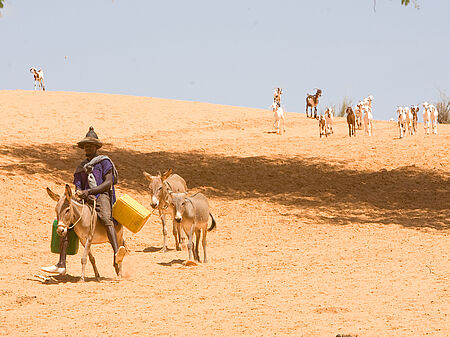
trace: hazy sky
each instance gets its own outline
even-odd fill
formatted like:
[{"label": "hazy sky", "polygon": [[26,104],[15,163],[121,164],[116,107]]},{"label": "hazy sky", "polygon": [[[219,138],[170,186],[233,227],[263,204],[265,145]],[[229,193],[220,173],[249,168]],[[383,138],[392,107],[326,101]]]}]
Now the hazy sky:
[{"label": "hazy sky", "polygon": [[111,93],[188,100],[267,109],[272,101],[273,88],[279,86],[284,89],[282,103],[288,111],[305,112],[305,94],[319,87],[324,93],[319,105],[321,111],[328,105],[339,105],[345,95],[356,101],[370,94],[374,96],[374,119],[388,119],[394,116],[397,105],[416,104],[424,100],[433,101],[439,98],[439,90],[450,93],[450,0],[419,0],[421,10],[400,5],[400,0],[377,0],[376,13],[373,9],[373,0],[247,1],[181,0],[160,1],[106,0],[84,1],[6,0],[0,21],[0,89],[34,89],[34,80],[28,69],[32,66],[43,67],[48,90]]}]

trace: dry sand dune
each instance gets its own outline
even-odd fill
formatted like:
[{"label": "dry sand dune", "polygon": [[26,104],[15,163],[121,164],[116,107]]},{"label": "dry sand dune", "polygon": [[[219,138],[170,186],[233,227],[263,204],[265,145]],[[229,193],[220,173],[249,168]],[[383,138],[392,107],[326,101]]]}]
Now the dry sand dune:
[{"label": "dry sand dune", "polygon": [[[450,125],[439,125],[439,135],[426,136],[420,123],[418,135],[399,140],[395,122],[374,121],[374,137],[367,137],[360,132],[350,140],[344,119],[336,118],[334,136],[320,140],[317,121],[306,118],[304,114],[287,113],[286,134],[279,136],[272,132],[272,112],[263,110],[152,98],[101,94],[56,92],[0,91],[0,200],[2,207],[0,226],[0,335],[11,336],[185,335],[216,336],[252,335],[333,336],[339,333],[352,333],[361,336],[449,336],[450,220]],[[186,179],[191,192],[201,191],[208,196],[219,227],[208,234],[209,264],[189,268],[183,265],[188,253],[175,251],[173,237],[169,237],[170,251],[164,254],[158,251],[162,243],[161,225],[155,214],[138,234],[125,233],[131,253],[124,260],[126,279],[117,282],[111,263],[111,248],[106,244],[92,247],[103,280],[99,283],[93,279],[92,267],[88,266],[87,282],[79,283],[81,252],[68,258],[68,274],[43,283],[32,275],[40,274],[39,267],[57,262],[57,255],[50,253],[50,225],[54,216],[54,203],[44,191],[47,186],[61,193],[65,182],[72,182],[72,172],[84,154],[75,145],[86,133],[92,124],[105,144],[101,151],[113,159],[119,171],[118,194],[127,193],[149,208],[150,200],[143,170],[154,173],[171,167]]]}]

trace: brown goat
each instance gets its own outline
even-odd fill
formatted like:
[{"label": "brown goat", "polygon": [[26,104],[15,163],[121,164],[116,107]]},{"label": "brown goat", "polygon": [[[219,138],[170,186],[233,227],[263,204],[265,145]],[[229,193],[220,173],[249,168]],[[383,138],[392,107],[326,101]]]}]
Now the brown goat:
[{"label": "brown goat", "polygon": [[[306,115],[308,116],[306,117],[317,118],[317,106],[319,102],[319,100],[318,100],[322,93],[321,89],[318,89],[317,87],[316,92],[314,95],[307,94],[306,103]],[[308,107],[310,107],[311,112],[311,116],[309,116],[308,111]],[[314,117],[313,116],[313,107],[314,109]]]},{"label": "brown goat", "polygon": [[356,136],[356,121],[355,114],[352,108],[350,106],[346,108],[347,120],[347,122],[349,130],[349,136]]},{"label": "brown goat", "polygon": [[413,117],[412,120],[412,128],[414,133],[418,132],[417,131],[418,115],[419,110],[419,106],[415,105],[417,106],[411,106],[411,112]]}]

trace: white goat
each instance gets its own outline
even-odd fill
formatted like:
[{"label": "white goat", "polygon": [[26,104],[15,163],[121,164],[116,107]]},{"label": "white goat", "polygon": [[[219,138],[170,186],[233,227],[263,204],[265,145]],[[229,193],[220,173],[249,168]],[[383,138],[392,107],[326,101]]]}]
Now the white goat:
[{"label": "white goat", "polygon": [[369,105],[365,105],[361,108],[364,110],[364,116],[365,134],[367,134],[369,136],[373,135],[372,134],[372,130],[373,122],[372,124],[373,116],[371,112],[371,109]]},{"label": "white goat", "polygon": [[404,135],[406,132],[406,112],[404,107],[399,106],[397,109],[398,121],[399,133],[399,137],[400,139],[404,137]]},{"label": "white goat", "polygon": [[433,134],[437,134],[438,116],[438,112],[436,106],[435,106],[432,104],[430,104],[429,107],[430,114],[431,126],[433,133]]},{"label": "white goat", "polygon": [[324,114],[325,116],[326,125],[327,133],[329,134],[333,134],[333,109],[330,107],[328,107],[325,112]]},{"label": "white goat", "polygon": [[[285,128],[285,121],[284,112],[283,108],[277,103],[275,101],[272,105],[272,110],[274,113],[274,127],[276,128],[277,134],[281,134],[286,131]],[[280,125],[282,122],[282,129],[280,129]]]},{"label": "white goat", "polygon": [[426,134],[429,134],[430,130],[430,114],[429,103],[427,102],[423,102],[423,115],[424,129],[426,130]]},{"label": "white goat", "polygon": [[29,71],[33,74],[35,83],[34,88],[36,91],[37,85],[39,85],[39,89],[41,89],[45,92],[44,75],[42,69],[37,70],[35,67],[31,67]]}]

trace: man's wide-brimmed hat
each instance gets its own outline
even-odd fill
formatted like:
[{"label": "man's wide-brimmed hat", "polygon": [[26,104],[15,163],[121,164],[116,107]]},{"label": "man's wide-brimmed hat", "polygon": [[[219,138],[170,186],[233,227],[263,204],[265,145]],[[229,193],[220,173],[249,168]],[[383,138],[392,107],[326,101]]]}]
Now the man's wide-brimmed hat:
[{"label": "man's wide-brimmed hat", "polygon": [[85,138],[78,142],[77,144],[79,148],[84,148],[84,145],[87,144],[93,144],[97,146],[97,148],[101,148],[103,144],[101,143],[103,142],[99,141],[98,137],[92,126],[90,126],[89,130],[86,135]]}]

